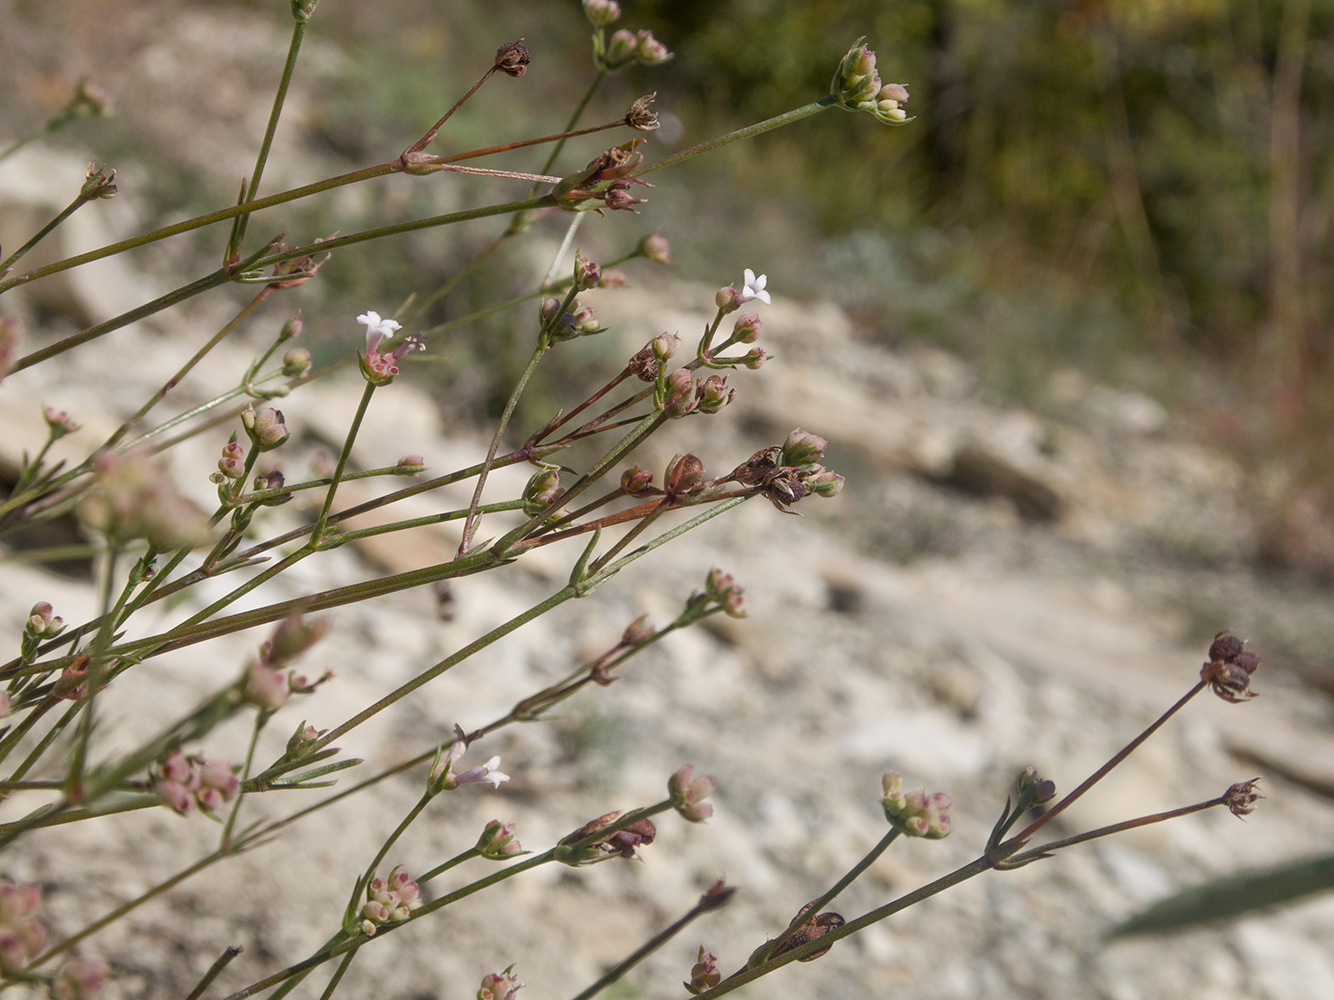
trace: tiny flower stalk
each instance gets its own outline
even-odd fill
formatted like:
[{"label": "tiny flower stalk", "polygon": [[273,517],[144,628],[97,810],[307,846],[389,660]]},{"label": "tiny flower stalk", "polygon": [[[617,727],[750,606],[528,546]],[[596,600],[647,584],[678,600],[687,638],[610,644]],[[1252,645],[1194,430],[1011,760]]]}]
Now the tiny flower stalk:
[{"label": "tiny flower stalk", "polygon": [[[650,939],[588,987],[575,996],[572,1000],[589,1000],[604,989],[622,978],[632,969],[678,934],[697,918],[726,906],[734,895],[735,889],[727,887],[721,879],[711,886],[690,910]],[[701,947],[700,952],[701,963],[705,953]],[[707,974],[703,974],[700,981],[707,981]]]}]

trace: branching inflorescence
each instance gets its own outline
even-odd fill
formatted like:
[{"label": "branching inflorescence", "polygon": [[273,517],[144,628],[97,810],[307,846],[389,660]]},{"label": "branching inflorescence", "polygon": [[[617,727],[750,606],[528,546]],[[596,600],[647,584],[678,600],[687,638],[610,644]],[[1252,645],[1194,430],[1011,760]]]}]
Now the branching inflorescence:
[{"label": "branching inflorescence", "polygon": [[[347,907],[330,919],[331,936],[316,952],[228,994],[284,996],[326,963],[335,968],[322,995],[331,996],[358,953],[403,927],[543,864],[584,867],[639,856],[658,836],[654,818],[672,811],[693,824],[710,818],[715,781],[685,764],[667,780],[667,798],[642,808],[599,815],[539,854],[524,849],[512,821],[491,820],[461,853],[434,866],[397,861],[402,834],[442,796],[509,781],[498,756],[464,758],[471,746],[509,725],[538,722],[583,688],[611,686],[631,658],[672,633],[718,614],[744,618],[741,587],[718,568],[663,629],[636,617],[612,647],[471,733],[463,729],[312,804],[251,819],[260,803],[284,803],[287,791],[334,788],[339,772],[366,767],[333,745],[348,733],[543,613],[589,594],[659,547],[758,496],[785,514],[812,496],[835,497],[844,479],[821,464],[828,442],[803,428],[719,474],[693,453],[676,454],[659,474],[632,462],[641,445],[685,419],[710,419],[725,410],[738,390],[728,379],[767,363],[760,314],[742,308],[771,301],[765,276],[746,269],[740,288],[725,284],[692,355],[673,332],[654,337],[602,386],[550,418],[513,449],[505,445],[519,399],[545,355],[562,344],[605,331],[581,292],[624,284],[624,275],[564,248],[589,216],[638,211],[649,192],[647,173],[835,106],[904,124],[907,89],[880,81],[874,54],[859,41],[840,62],[828,95],[811,104],[649,164],[636,137],[610,147],[567,176],[550,172],[568,139],[608,130],[657,128],[650,94],[613,122],[579,129],[579,118],[601,82],[627,65],[660,65],[672,55],[649,31],[607,30],[621,15],[615,0],[583,0],[593,32],[594,79],[566,129],[554,135],[448,155],[427,152],[458,107],[493,77],[523,78],[532,56],[519,41],[501,46],[478,82],[423,135],[385,163],[260,197],[261,178],[304,36],[319,0],[294,0],[292,41],[264,139],[236,205],[17,274],[25,253],[82,205],[117,194],[114,171],[93,164],[68,210],[4,260],[0,293],[100,259],[222,222],[230,223],[218,268],[143,306],[24,355],[17,322],[0,316],[0,378],[11,378],[169,306],[228,284],[257,285],[253,298],[98,448],[70,469],[48,461],[49,446],[79,426],[69,413],[46,410],[47,441],[31,451],[0,513],[0,536],[75,509],[97,542],[100,608],[88,621],[67,624],[45,600],[32,606],[14,659],[0,666],[7,728],[0,737],[0,759],[13,763],[0,798],[42,792],[46,801],[0,827],[0,848],[68,822],[114,823],[116,813],[158,808],[220,824],[217,850],[60,940],[48,940],[36,885],[0,881],[0,988],[26,982],[62,999],[94,997],[111,971],[102,960],[70,957],[100,930],[208,868],[273,841],[302,818],[410,770],[422,773],[422,794],[362,870],[348,877]],[[405,332],[498,246],[553,216],[567,219],[567,240],[536,291],[508,305],[536,300],[533,348],[479,463],[429,478],[422,455],[407,454],[355,472],[351,459],[365,415],[401,372],[449,326]],[[573,540],[568,581],[528,609],[432,664],[417,665],[411,678],[335,726],[297,725],[276,760],[257,760],[261,732],[295,697],[315,706],[328,672],[312,678],[295,668],[329,628],[328,609],[508,566],[534,549]],[[269,298],[311,285],[347,245],[490,216],[507,218],[504,232],[444,287],[385,316],[371,308],[348,323],[346,361],[313,371],[298,315],[284,323],[265,352],[207,402],[153,423],[148,414]],[[944,838],[950,831],[950,797],[904,790],[900,775],[884,775],[882,804],[890,829],[874,850],[724,979],[715,956],[700,946],[685,988],[695,996],[718,997],[792,961],[814,961],[837,941],[969,876],[1026,865],[1082,840],[1219,804],[1245,815],[1255,804],[1254,782],[1243,782],[1206,803],[1031,848],[1035,833],[1138,745],[1138,741],[1017,835],[1007,836],[1022,816],[1054,797],[1053,784],[1026,770],[981,856],[966,867],[852,921],[824,909],[898,837]],[[530,187],[529,194],[443,215],[288,246],[279,235],[248,246],[248,226],[281,205],[394,173],[433,178],[463,171]],[[95,713],[125,673],[166,652],[267,623],[275,625],[267,640],[189,713],[137,738],[134,748],[104,757]],[[264,586],[294,565],[364,537],[460,521],[461,541],[455,558],[434,565],[279,601]],[[355,361],[365,385],[336,460],[312,479],[291,480],[274,466],[301,420],[299,407],[270,404]],[[158,462],[161,451],[217,425],[231,431],[210,473],[218,503],[208,512],[183,497]],[[1230,701],[1246,700],[1257,659],[1230,635],[1218,637],[1200,683]],[[350,528],[351,518],[443,487],[473,482],[467,506],[366,527]],[[578,996],[588,998],[623,975],[694,920],[727,904],[733,891],[718,881],[690,910]],[[225,577],[239,582],[163,631],[149,632],[136,614],[151,605],[200,593],[202,583]],[[220,724],[237,716],[251,719],[249,751],[241,762],[213,759],[203,743]],[[463,167],[463,160],[543,145],[552,152],[532,173]],[[265,536],[265,512],[301,495],[317,498],[319,514],[301,527]],[[478,858],[502,866],[429,899],[421,889],[456,866]],[[409,477],[415,482],[352,506],[339,506],[342,484]],[[519,496],[497,496],[486,488],[492,471],[521,463],[535,469]],[[479,1000],[508,1000],[520,986],[512,967],[480,977]],[[109,108],[103,95],[83,83],[77,100],[47,127]],[[669,263],[669,244],[655,233],[622,257]],[[227,948],[190,995],[203,997],[240,951]],[[567,465],[574,444],[599,442],[600,454],[577,471]],[[482,522],[501,513],[518,521],[489,541]]]}]

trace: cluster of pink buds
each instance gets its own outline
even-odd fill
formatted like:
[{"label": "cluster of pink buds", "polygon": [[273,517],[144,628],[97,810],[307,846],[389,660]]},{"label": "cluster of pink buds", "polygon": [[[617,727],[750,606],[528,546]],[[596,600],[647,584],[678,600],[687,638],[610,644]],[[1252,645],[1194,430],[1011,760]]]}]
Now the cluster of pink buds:
[{"label": "cluster of pink buds", "polygon": [[668,788],[673,807],[684,819],[693,822],[703,822],[713,815],[713,805],[704,801],[716,789],[716,781],[712,776],[693,777],[693,765],[688,763],[681,766],[669,779]]},{"label": "cluster of pink buds", "polygon": [[284,416],[281,411],[271,407],[266,407],[257,412],[251,407],[247,407],[239,413],[243,427],[255,448],[262,452],[273,450],[285,443],[291,435],[286,425]]},{"label": "cluster of pink buds", "polygon": [[669,375],[665,381],[659,408],[668,419],[677,419],[697,412],[709,414],[715,414],[734,399],[735,391],[727,386],[726,377],[713,374],[703,377],[696,377],[688,368],[678,368]]},{"label": "cluster of pink buds", "polygon": [[1218,633],[1209,649],[1209,661],[1202,666],[1201,675],[1216,695],[1229,702],[1236,703],[1258,696],[1258,692],[1250,691],[1250,679],[1260,663],[1260,656],[1244,648],[1244,641],[1228,633]]},{"label": "cluster of pink buds", "polygon": [[883,793],[882,803],[886,817],[894,828],[905,835],[930,839],[942,839],[951,832],[950,808],[953,800],[948,794],[939,792],[928,795],[925,791],[903,793],[903,776],[894,772],[886,772],[882,780]]},{"label": "cluster of pink buds", "polygon": [[778,509],[784,511],[808,495],[830,498],[842,491],[844,477],[825,468],[814,460],[823,456],[827,443],[823,438],[797,428],[789,436],[782,447],[772,446],[756,453],[736,468],[727,478],[763,494]]},{"label": "cluster of pink buds", "polygon": [[217,471],[209,476],[210,480],[216,484],[220,485],[227,481],[237,481],[243,479],[246,473],[245,451],[238,441],[237,435],[233,433],[221,451],[221,456],[217,464]]},{"label": "cluster of pink buds", "polygon": [[373,936],[381,925],[400,922],[408,918],[411,912],[422,905],[418,883],[405,872],[396,867],[388,878],[376,877],[371,879],[367,886],[367,902],[362,906],[360,929],[367,937]]},{"label": "cluster of pink buds", "polygon": [[54,407],[46,406],[43,410],[43,417],[48,427],[51,440],[56,440],[79,429],[81,425],[72,419],[67,412],[62,410],[58,411]]},{"label": "cluster of pink buds", "polygon": [[307,622],[300,614],[294,614],[280,622],[272,636],[261,645],[259,655],[250,660],[239,684],[242,700],[265,711],[275,711],[284,706],[293,693],[308,694],[333,676],[328,672],[312,682],[305,675],[285,671],[294,661],[317,643],[328,630],[328,619]]},{"label": "cluster of pink buds", "polygon": [[643,154],[635,149],[644,139],[634,139],[610,148],[589,162],[583,170],[563,180],[553,192],[559,204],[568,211],[596,211],[601,213],[603,209],[636,211],[633,207],[646,201],[630,194],[632,185],[652,187],[648,182],[628,176],[643,161]]},{"label": "cluster of pink buds", "polygon": [[526,853],[517,837],[516,828],[513,822],[502,823],[497,820],[491,820],[486,825],[475,846],[479,855],[485,859],[498,861],[507,860]]},{"label": "cluster of pink buds", "polygon": [[742,605],[744,592],[731,575],[715,567],[706,578],[705,595],[708,601],[721,607],[728,616],[738,619],[748,617]]},{"label": "cluster of pink buds", "polygon": [[357,322],[367,326],[365,350],[357,356],[363,376],[371,385],[382,386],[389,384],[399,373],[398,363],[402,358],[416,350],[425,350],[425,340],[418,334],[409,335],[398,347],[387,353],[381,353],[379,348],[382,341],[401,329],[401,324],[391,319],[383,319],[376,311],[368,311],[357,317]]},{"label": "cluster of pink buds", "polygon": [[656,829],[651,820],[645,818],[599,837],[600,832],[611,826],[622,814],[617,810],[591,821],[558,842],[554,852],[555,860],[573,867],[583,867],[618,857],[635,860],[640,860],[635,848],[652,844],[656,836]]},{"label": "cluster of pink buds", "polygon": [[544,325],[549,329],[552,343],[559,343],[583,336],[594,335],[605,331],[598,321],[592,308],[581,303],[576,299],[571,301],[567,309],[562,309],[562,300],[552,297],[543,301],[540,312]]},{"label": "cluster of pink buds", "polygon": [[903,124],[910,120],[901,107],[909,98],[907,88],[900,84],[883,84],[877,70],[875,53],[866,46],[862,37],[843,58],[831,81],[830,92],[844,110],[869,112],[882,123],[893,125]]},{"label": "cluster of pink buds", "polygon": [[21,641],[21,651],[24,659],[30,659],[36,655],[39,644],[60,635],[66,627],[61,617],[55,615],[52,604],[43,601],[34,604],[30,610]]},{"label": "cluster of pink buds", "polygon": [[478,991],[476,995],[476,1000],[515,1000],[516,991],[524,986],[512,973],[513,963],[501,973],[490,973],[483,977]]},{"label": "cluster of pink buds", "polygon": [[717,957],[700,946],[696,962],[692,968],[690,980],[682,984],[690,994],[696,996],[717,985],[721,982],[722,976],[717,964]]},{"label": "cluster of pink buds", "polygon": [[94,959],[79,959],[65,963],[58,971],[51,983],[51,995],[54,1000],[96,1000],[108,981],[110,970],[106,962]]},{"label": "cluster of pink buds", "polygon": [[220,807],[236,797],[240,789],[240,782],[231,765],[223,761],[207,761],[200,755],[186,756],[179,747],[169,752],[154,769],[151,780],[152,791],[171,809],[181,815],[186,815],[196,807],[209,814],[215,814]]},{"label": "cluster of pink buds", "polygon": [[14,883],[6,879],[0,879],[0,973],[9,974],[18,972],[35,956],[43,950],[46,940],[46,928],[33,916],[40,902],[41,888],[35,883]]},{"label": "cluster of pink buds", "polygon": [[157,551],[167,551],[196,542],[207,530],[207,520],[197,507],[179,494],[155,459],[144,449],[120,453],[102,451],[93,460],[94,483],[80,507],[84,520],[96,530],[118,542],[144,537]]},{"label": "cluster of pink buds", "polygon": [[[595,59],[605,71],[616,71],[634,62],[648,66],[657,65],[672,59],[673,55],[661,41],[657,40],[650,30],[633,31],[626,29],[619,29],[603,45],[599,32],[595,39]],[[604,23],[611,23],[612,18]]]}]

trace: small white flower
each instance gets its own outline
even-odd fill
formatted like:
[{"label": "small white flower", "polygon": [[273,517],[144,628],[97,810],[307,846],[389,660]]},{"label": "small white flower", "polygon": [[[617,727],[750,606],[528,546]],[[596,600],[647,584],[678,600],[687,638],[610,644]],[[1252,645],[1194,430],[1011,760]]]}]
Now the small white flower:
[{"label": "small white flower", "polygon": [[459,785],[491,781],[494,787],[498,789],[501,783],[510,780],[510,776],[499,771],[500,756],[494,756],[483,764],[468,769],[457,776],[454,780]]},{"label": "small white flower", "polygon": [[466,744],[461,738],[452,743],[446,754],[436,767],[432,776],[432,785],[439,791],[451,791],[463,785],[490,782],[497,788],[504,782],[510,780],[510,776],[499,771],[500,757],[494,756],[483,764],[455,773],[452,768],[466,750]]},{"label": "small white flower", "polygon": [[757,298],[767,304],[771,303],[770,295],[765,289],[767,281],[767,275],[761,275],[757,277],[751,269],[747,268],[744,271],[744,286],[738,296],[738,303],[744,303]]},{"label": "small white flower", "polygon": [[376,311],[370,311],[357,317],[357,322],[363,324],[367,327],[367,345],[368,351],[375,351],[380,341],[387,336],[391,336],[401,328],[401,324],[391,319],[383,319]]}]

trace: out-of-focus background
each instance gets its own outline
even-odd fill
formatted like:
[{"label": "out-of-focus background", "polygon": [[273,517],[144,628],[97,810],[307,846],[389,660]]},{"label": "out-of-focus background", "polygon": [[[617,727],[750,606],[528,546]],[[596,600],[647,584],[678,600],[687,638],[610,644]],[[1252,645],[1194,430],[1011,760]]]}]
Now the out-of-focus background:
[{"label": "out-of-focus background", "polygon": [[[878,773],[890,767],[955,793],[961,816],[955,838],[886,859],[842,910],[849,917],[972,856],[1012,770],[1032,761],[1068,789],[1188,684],[1214,632],[1233,628],[1265,654],[1264,699],[1245,709],[1209,704],[1065,831],[1216,795],[1228,783],[1262,773],[1269,799],[1245,828],[1225,815],[1113,844],[962,890],[749,994],[1154,998],[1334,996],[1334,910],[1328,900],[1173,940],[1103,945],[1106,927],[1150,900],[1211,875],[1329,849],[1333,827],[1334,352],[1330,352],[1332,4],[1323,0],[1038,3],[982,0],[895,3],[625,2],[621,26],[652,29],[677,56],[609,79],[584,120],[607,121],[653,90],[664,125],[643,149],[650,160],[820,97],[846,47],[866,34],[885,78],[908,85],[915,122],[896,130],[835,110],[653,175],[647,204],[581,228],[583,252],[610,261],[656,230],[672,241],[672,271],[628,264],[630,288],[587,296],[612,333],[555,351],[515,422],[528,429],[579,399],[664,328],[690,339],[712,311],[712,292],[753,267],[776,293],[763,342],[779,359],[737,383],[736,412],[690,422],[656,463],[688,445],[717,471],[800,425],[826,435],[849,488],[834,503],[803,503],[803,521],[756,509],[671,550],[661,570],[635,568],[618,603],[568,612],[435,700],[403,731],[378,732],[372,749],[405,750],[458,720],[470,698],[502,710],[647,609],[663,622],[710,565],[722,562],[748,587],[752,621],[669,644],[649,665],[537,735],[504,737],[516,795],[480,801],[442,843],[505,809],[540,846],[604,810],[648,798],[683,758],[720,778],[719,817],[708,827],[665,835],[641,870],[561,877],[403,951],[370,948],[353,973],[375,972],[378,996],[469,996],[482,973],[516,961],[534,997],[572,994],[724,872],[748,891],[701,941],[734,965],[875,841]],[[67,255],[225,205],[252,166],[290,33],[287,2],[0,1],[0,145],[43,125],[86,73],[115,100],[115,117],[80,120],[0,164],[0,241],[12,249],[72,198],[90,158],[117,168],[121,195],[81,210],[31,262]],[[494,78],[458,113],[432,149],[449,152],[559,131],[593,74],[578,3],[323,2],[312,21],[262,194],[394,158],[474,82],[500,44],[522,36],[534,59],[523,79]],[[59,404],[91,424],[127,414],[244,300],[227,289],[9,380],[0,388],[7,462],[41,433],[38,403]],[[532,309],[521,306],[437,336],[369,444],[425,454],[432,469],[467,463],[530,349]],[[224,945],[246,939],[256,977],[318,942],[333,920],[310,877],[289,888],[300,915],[249,908],[225,880],[168,904],[118,941],[124,996],[177,996]],[[351,316],[433,291],[498,235],[503,223],[485,220],[341,250],[311,284],[278,297],[242,336],[242,352],[300,308],[317,363],[344,356],[358,338]],[[216,268],[224,236],[210,228],[3,296],[0,312],[23,320],[29,348],[72,333]],[[558,560],[503,588],[480,579],[458,588],[456,622],[440,624],[431,600],[405,600],[368,622],[341,620],[340,705],[368,701],[528,592],[537,595],[568,568]],[[526,183],[436,176],[378,180],[255,217],[252,244],[286,230],[291,243],[523,196]],[[158,838],[186,863],[198,831],[166,815],[83,834],[78,873],[60,855],[23,855],[13,874],[44,879],[70,930],[147,886],[140,847],[110,876],[94,855],[122,837]],[[464,317],[535,286],[563,231],[556,219],[430,308],[428,325]],[[355,383],[285,408],[308,446],[337,446]],[[86,600],[75,576],[28,575],[3,610],[16,628],[33,600]],[[693,938],[618,995],[661,995],[689,972]],[[311,848],[313,871],[350,873],[381,830]],[[616,139],[572,142],[556,171],[570,173]],[[402,568],[422,551],[360,553],[377,567]],[[544,155],[516,152],[493,165],[535,170]],[[160,683],[190,703],[182,669]],[[216,657],[227,672],[250,638]]]}]

